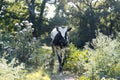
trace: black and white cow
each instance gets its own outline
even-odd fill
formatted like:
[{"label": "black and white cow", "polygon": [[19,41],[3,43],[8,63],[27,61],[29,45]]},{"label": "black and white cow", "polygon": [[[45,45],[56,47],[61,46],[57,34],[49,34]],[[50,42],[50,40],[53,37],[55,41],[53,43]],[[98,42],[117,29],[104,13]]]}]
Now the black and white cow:
[{"label": "black and white cow", "polygon": [[[66,61],[66,55],[64,51],[66,51],[64,49],[69,45],[69,41],[68,32],[73,28],[69,27],[65,26],[66,27],[56,27],[52,30],[50,35],[52,40],[52,48],[53,52],[52,56],[55,56],[53,55],[57,54],[59,65],[59,72],[61,72],[65,61]],[[54,60],[51,62],[54,63]]]}]

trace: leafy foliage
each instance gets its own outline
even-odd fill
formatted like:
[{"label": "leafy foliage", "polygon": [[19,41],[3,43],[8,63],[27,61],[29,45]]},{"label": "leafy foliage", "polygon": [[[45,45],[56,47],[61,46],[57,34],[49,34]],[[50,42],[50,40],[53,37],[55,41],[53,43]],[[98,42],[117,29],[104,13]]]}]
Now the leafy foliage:
[{"label": "leafy foliage", "polygon": [[18,64],[18,60],[17,62],[15,58],[10,62],[9,63],[6,61],[8,60],[3,57],[1,59],[0,57],[0,68],[1,66],[0,71],[0,76],[1,74],[0,79],[1,80],[50,80],[49,75],[48,77],[48,73],[47,75],[44,71],[43,73],[44,70],[42,69],[38,69],[35,71],[31,72],[27,72],[27,70],[25,70],[25,67],[23,63],[19,65],[15,65]]},{"label": "leafy foliage", "polygon": [[17,28],[13,25],[16,23],[20,23],[22,21],[27,19],[28,17],[27,7],[23,5],[25,5],[25,3],[23,1],[15,3],[11,2],[9,2],[5,1],[5,5],[4,3],[3,8],[0,13],[0,29],[1,29],[6,32],[14,32],[16,29]]},{"label": "leafy foliage", "polygon": [[[120,68],[119,63],[120,63],[119,60],[120,62],[119,57],[120,57],[119,50],[120,46],[119,48],[120,45],[118,41],[116,40],[118,39],[113,39],[110,37],[106,36],[101,33],[99,33],[97,37],[95,38],[97,39],[93,39],[92,44],[94,47],[94,49],[92,49],[87,46],[86,49],[88,50],[88,54],[90,54],[86,56],[88,56],[88,63],[84,64],[84,67],[86,71],[87,72],[83,73],[89,77],[91,77],[91,79],[93,79],[97,80],[103,77],[107,78],[107,77],[111,78],[109,77],[115,78],[119,78],[119,76],[120,76],[118,72],[119,70],[118,68],[117,71],[115,69],[119,66]],[[111,76],[113,75],[112,72],[113,70],[115,75],[116,74],[117,75]],[[116,68],[115,66],[116,64]]]},{"label": "leafy foliage", "polygon": [[35,38],[36,37],[32,37],[32,32],[35,30],[31,27],[32,25],[32,23],[30,23],[27,21],[23,21],[23,22],[19,24],[20,23],[16,23],[15,26],[17,27],[17,31],[11,34],[11,33],[6,34],[6,33],[1,34],[2,50],[0,50],[8,54],[9,56],[7,58],[8,60],[12,60],[13,57],[14,59],[14,57],[18,59],[20,61],[18,62],[23,62],[28,64],[31,65],[29,64],[33,65],[31,64],[39,65],[43,64],[45,60],[49,55],[47,54],[50,52],[46,53],[45,53],[43,49],[41,47],[40,40]]},{"label": "leafy foliage", "polygon": [[[66,1],[58,0],[40,0],[42,1],[36,0],[14,0],[16,1],[12,0],[1,0],[0,3],[0,59],[1,57],[0,62],[1,62],[0,66],[5,66],[0,69],[0,74],[3,76],[0,76],[1,80],[6,77],[8,79],[6,80],[13,79],[18,80],[23,77],[21,74],[21,69],[23,68],[17,68],[17,66],[13,67],[14,59],[18,59],[18,64],[22,63],[23,61],[28,69],[28,67],[39,66],[45,66],[49,61],[49,53],[51,53],[51,51],[47,49],[41,47],[41,45],[45,43],[50,45],[50,41],[49,34],[52,28],[56,26],[66,25],[74,27],[73,28],[73,30],[71,34],[71,39],[73,43],[72,45],[71,43],[67,53],[67,61],[65,64],[64,68],[67,69],[72,72],[77,73],[78,76],[80,76],[79,80],[109,80],[120,79],[120,58],[119,60],[120,54],[120,36],[118,32],[120,31],[120,13],[120,0],[64,0]],[[40,70],[31,73],[27,73],[26,78],[26,79],[30,80],[30,77],[32,80],[39,79],[43,79],[43,74],[48,79],[49,75],[45,74]],[[47,19],[46,15],[49,14],[49,8],[47,8],[48,3],[50,5],[54,5],[56,10],[55,11],[55,16],[52,18]],[[91,44],[87,44],[84,49],[83,47],[87,41]],[[41,39],[33,37],[33,35],[39,37],[41,36]],[[4,53],[8,55],[3,60]],[[97,34],[99,35],[95,35],[95,31],[98,32],[102,32]],[[28,20],[33,23],[29,23],[28,21],[22,21],[24,20]],[[91,45],[94,47],[92,49],[88,46]],[[80,49],[82,46],[83,50]],[[113,34],[113,36],[109,35]],[[22,65],[18,65],[19,67]],[[17,72],[14,71],[16,70]],[[14,74],[9,74],[12,73]],[[12,76],[14,77],[9,77]]]},{"label": "leafy foliage", "polygon": [[[120,15],[118,14],[120,10],[119,9],[120,1],[118,0],[112,0],[108,1],[104,0],[95,0],[97,1],[91,0],[70,0],[70,4],[67,4],[71,7],[68,9],[67,8],[65,13],[66,15],[69,19],[68,19],[70,23],[74,26],[76,32],[74,34],[74,38],[76,35],[75,41],[73,38],[72,40],[77,46],[78,47],[82,47],[84,46],[86,42],[92,41],[92,39],[96,37],[95,32],[95,31],[99,31],[105,34],[105,35],[109,35],[114,34],[116,37],[116,33],[120,31],[119,26],[119,21],[120,21],[119,17]],[[64,4],[66,4],[65,2]],[[76,40],[77,38],[77,42]]]},{"label": "leafy foliage", "polygon": [[[109,80],[120,79],[120,73],[119,75],[120,71],[120,68],[119,70],[120,64],[120,57],[119,59],[120,55],[119,53],[120,51],[120,47],[119,38],[114,38],[111,36],[109,36],[109,37],[101,33],[98,33],[96,38],[92,40],[92,43],[87,43],[83,51],[82,51],[78,49],[72,44],[70,44],[70,49],[69,47],[68,54],[69,52],[67,62],[64,67],[73,71],[79,75],[80,75],[80,80],[103,80],[101,79]],[[92,49],[89,45],[92,45],[93,47]]]},{"label": "leafy foliage", "polygon": [[0,59],[0,68],[1,66],[0,71],[0,80],[23,80],[24,76],[25,78],[25,73],[23,69],[24,69],[24,65],[22,64],[21,64],[17,66],[14,66],[17,64],[17,60],[16,62],[14,58],[9,64],[8,64],[6,59],[3,57],[1,58]]},{"label": "leafy foliage", "polygon": [[[34,72],[33,69],[36,70],[33,68],[38,68],[38,66],[42,68],[46,67],[46,66],[48,63],[48,61],[46,62],[47,59],[50,54],[48,53],[51,53],[50,50],[42,48],[41,46],[40,39],[36,39],[35,37],[32,37],[32,33],[34,29],[34,28],[30,27],[32,26],[32,23],[27,22],[29,21],[24,21],[21,23],[17,23],[14,25],[18,28],[17,29],[14,33],[3,33],[1,30],[0,39],[0,57],[3,57],[5,53],[6,54],[5,59],[3,58],[0,60],[1,62],[0,66],[3,67],[0,69],[1,75],[0,79],[3,80],[20,80],[18,79],[27,80],[41,79],[44,80],[49,79],[49,76],[45,73],[43,69],[41,69],[38,71]],[[29,73],[23,72],[19,72],[19,68],[21,69],[20,65],[21,63],[25,63],[25,66],[24,66],[26,70],[31,71],[31,73],[27,72]],[[14,61],[18,60],[18,62],[17,63]],[[17,66],[18,64],[18,67]],[[31,76],[33,77],[30,77]]]},{"label": "leafy foliage", "polygon": [[67,63],[65,64],[65,68],[69,69],[74,72],[78,74],[82,74],[84,71],[84,67],[83,69],[84,66],[82,65],[86,62],[84,61],[87,61],[86,52],[88,51],[84,51],[83,49],[83,51],[78,49],[72,44],[70,44],[70,48],[69,46],[67,57],[68,55],[67,59]]}]

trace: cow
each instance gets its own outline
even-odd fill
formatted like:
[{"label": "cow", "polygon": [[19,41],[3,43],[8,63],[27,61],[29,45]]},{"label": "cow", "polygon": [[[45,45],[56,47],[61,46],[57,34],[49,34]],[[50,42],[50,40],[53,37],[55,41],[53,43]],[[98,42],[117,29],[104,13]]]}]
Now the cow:
[{"label": "cow", "polygon": [[[69,39],[68,32],[73,28],[65,26],[63,27],[55,27],[51,32],[50,36],[52,40],[52,49],[53,53],[52,53],[51,57],[55,56],[55,53],[57,55],[59,64],[59,72],[62,72],[65,61],[66,61],[66,57],[65,48],[68,47],[69,43]],[[54,64],[54,60],[53,58],[51,62],[52,67],[52,69]]]}]

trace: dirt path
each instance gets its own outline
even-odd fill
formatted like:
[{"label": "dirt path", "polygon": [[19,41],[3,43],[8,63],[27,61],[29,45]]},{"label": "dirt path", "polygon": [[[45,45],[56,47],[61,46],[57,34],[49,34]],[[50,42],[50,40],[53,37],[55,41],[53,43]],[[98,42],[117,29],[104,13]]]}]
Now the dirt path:
[{"label": "dirt path", "polygon": [[[53,72],[50,77],[51,77],[51,80],[78,80],[75,75],[71,73],[68,71],[63,71],[63,73],[57,73],[58,67],[59,66],[58,63],[57,56],[55,56],[55,60]],[[46,46],[42,46],[42,48],[46,49],[51,50],[51,47]]]},{"label": "dirt path", "polygon": [[66,74],[54,74],[51,76],[51,80],[77,80],[74,75]]},{"label": "dirt path", "polygon": [[78,80],[76,76],[72,73],[68,71],[63,71],[63,73],[57,73],[58,67],[58,61],[56,59],[53,72],[51,75],[51,80]]}]

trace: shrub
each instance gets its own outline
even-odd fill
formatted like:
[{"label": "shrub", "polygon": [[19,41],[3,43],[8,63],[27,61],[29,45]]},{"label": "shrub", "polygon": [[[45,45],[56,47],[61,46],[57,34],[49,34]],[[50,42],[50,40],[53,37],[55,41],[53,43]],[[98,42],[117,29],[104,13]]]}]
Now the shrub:
[{"label": "shrub", "polygon": [[[120,67],[120,65],[117,64],[120,64],[120,53],[119,55],[120,51],[119,52],[120,48],[120,44],[117,39],[112,39],[112,37],[110,37],[106,36],[101,33],[99,33],[97,37],[95,38],[97,39],[93,39],[92,43],[90,44],[93,45],[94,49],[91,49],[88,45],[88,43],[85,47],[87,51],[88,49],[88,53],[87,58],[88,56],[88,62],[84,64],[84,69],[86,70],[84,74],[85,75],[88,77],[89,77],[93,80],[98,80],[103,77],[108,78],[119,78],[120,74],[119,74],[120,69],[117,68]],[[114,71],[114,73],[113,73],[112,71]],[[112,75],[114,74],[114,76]],[[116,65],[118,66],[115,66]]]},{"label": "shrub", "polygon": [[109,76],[114,77],[120,79],[120,62],[116,63],[115,65],[111,65],[110,70],[108,74]]},{"label": "shrub", "polygon": [[86,60],[87,62],[86,52],[88,52],[84,50],[80,50],[76,48],[73,44],[70,44],[70,47],[68,48],[67,57],[67,62],[64,67],[76,73],[82,74],[84,71],[83,65],[85,62]]},{"label": "shrub", "polygon": [[[50,51],[50,50],[42,48],[41,45],[39,37],[37,40],[36,38],[32,36],[32,32],[35,30],[32,27],[32,23],[27,22],[29,21],[24,21],[21,23],[16,23],[15,25],[17,29],[17,31],[10,33],[5,32],[1,31],[0,32],[0,64],[0,80],[44,80],[49,79],[49,76],[41,70],[34,72],[32,71],[37,70],[35,69],[39,67],[38,66],[43,68],[50,61],[46,61],[49,55]],[[21,67],[24,66],[20,63],[25,63],[25,69],[31,72],[33,73],[29,73],[28,71],[27,75],[26,72],[22,72],[24,68]],[[8,56],[4,56],[3,52],[4,53]],[[14,60],[18,60],[18,62],[16,61]],[[3,58],[2,58],[3,56],[5,57]]]},{"label": "shrub", "polygon": [[90,78],[88,78],[85,76],[81,76],[80,75],[79,80],[90,80]]},{"label": "shrub", "polygon": [[38,66],[36,65],[40,65],[44,63],[45,57],[46,59],[48,55],[45,55],[49,53],[42,52],[43,49],[41,47],[40,39],[38,38],[37,40],[36,38],[32,36],[32,34],[34,30],[34,28],[32,28],[32,23],[29,23],[28,21],[24,21],[21,23],[16,23],[15,25],[17,29],[17,31],[10,33],[5,33],[7,32],[0,34],[0,42],[3,44],[0,44],[2,46],[1,49],[0,53],[2,51],[3,53],[7,53],[9,56],[5,58],[8,59],[10,62],[13,58],[17,58],[21,64],[21,62],[28,64],[26,65],[30,65],[30,66],[34,64],[34,65]]},{"label": "shrub", "polygon": [[49,49],[39,48],[38,51],[40,53],[35,52],[34,54],[31,54],[31,57],[30,62],[31,62],[39,66],[43,66],[44,67],[48,66],[48,62],[50,61],[47,61],[51,59],[49,59],[51,51]]},{"label": "shrub", "polygon": [[[15,26],[16,26],[18,30],[15,32],[12,33],[14,34],[8,33],[6,33],[6,32],[2,34],[3,48],[4,52],[5,52],[10,55],[9,56],[8,60],[9,59],[15,57],[17,57],[20,62],[25,62],[29,60],[29,57],[33,50],[35,45],[31,45],[36,43],[33,41],[31,36],[32,34],[33,29],[31,27],[31,23],[27,22],[28,21],[24,21],[20,24],[16,23]],[[22,27],[23,25],[23,29]]]},{"label": "shrub", "polygon": [[7,63],[7,60],[3,57],[1,58],[0,59],[0,80],[23,80],[24,76],[25,77],[24,71],[23,68],[24,70],[24,66],[25,65],[21,64],[17,66],[15,66],[17,62],[17,60],[16,62],[14,58],[10,63]]}]

